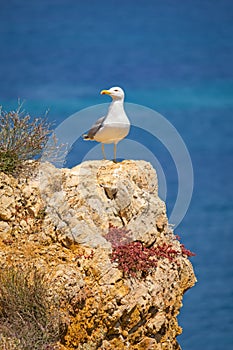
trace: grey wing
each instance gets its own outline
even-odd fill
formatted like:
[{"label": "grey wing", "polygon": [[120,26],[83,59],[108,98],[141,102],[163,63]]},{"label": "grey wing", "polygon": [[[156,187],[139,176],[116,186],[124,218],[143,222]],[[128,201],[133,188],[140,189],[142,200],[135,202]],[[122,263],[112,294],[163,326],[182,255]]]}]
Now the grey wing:
[{"label": "grey wing", "polygon": [[101,127],[106,117],[105,116],[100,118],[99,118],[93,125],[90,130],[89,130],[87,135],[83,135],[84,139],[89,140],[87,139],[92,140],[93,140],[95,135]]}]

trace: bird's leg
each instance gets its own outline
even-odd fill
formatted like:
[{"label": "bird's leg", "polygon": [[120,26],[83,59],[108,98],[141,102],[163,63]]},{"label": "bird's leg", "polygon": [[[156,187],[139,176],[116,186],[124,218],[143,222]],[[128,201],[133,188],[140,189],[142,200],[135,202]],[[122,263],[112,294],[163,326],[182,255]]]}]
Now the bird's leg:
[{"label": "bird's leg", "polygon": [[114,143],[114,161],[116,164],[116,153],[117,143]]},{"label": "bird's leg", "polygon": [[104,143],[101,144],[102,149],[102,153],[103,153],[104,160],[106,160],[106,156],[104,147]]}]

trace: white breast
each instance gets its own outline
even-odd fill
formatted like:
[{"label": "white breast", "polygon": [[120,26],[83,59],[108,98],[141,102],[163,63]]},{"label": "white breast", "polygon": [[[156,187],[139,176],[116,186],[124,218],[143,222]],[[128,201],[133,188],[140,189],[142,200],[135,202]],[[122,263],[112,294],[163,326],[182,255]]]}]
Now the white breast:
[{"label": "white breast", "polygon": [[109,110],[106,118],[103,123],[103,124],[94,137],[96,141],[108,144],[111,143],[117,143],[128,135],[130,127],[130,122],[124,110],[123,103],[123,101],[113,101],[109,108]]},{"label": "white breast", "polygon": [[96,141],[108,144],[111,143],[117,143],[128,135],[130,127],[130,123],[119,123],[115,122],[117,123],[107,123],[102,125],[104,126],[100,128],[94,138]]}]

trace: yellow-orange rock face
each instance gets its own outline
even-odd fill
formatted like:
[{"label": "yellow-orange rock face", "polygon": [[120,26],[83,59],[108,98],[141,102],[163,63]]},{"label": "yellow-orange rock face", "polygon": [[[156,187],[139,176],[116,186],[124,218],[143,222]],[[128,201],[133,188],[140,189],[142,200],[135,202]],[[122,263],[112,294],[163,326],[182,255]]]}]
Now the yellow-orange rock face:
[{"label": "yellow-orange rock face", "polygon": [[131,231],[133,240],[142,242],[146,246],[155,246],[162,243],[171,244],[177,251],[181,251],[181,247],[168,225],[165,204],[158,196],[158,186],[156,172],[149,163],[142,161],[124,161],[116,164],[109,161],[90,161],[81,164],[72,169],[57,169],[50,164],[42,164],[37,174],[26,181],[20,181],[4,174],[0,174],[1,185],[0,196],[0,265],[1,269],[7,266],[34,266],[45,273],[48,284],[48,295],[58,297],[60,301],[60,314],[67,326],[66,333],[58,346],[62,350],[87,349],[115,350],[126,349],[138,350],[142,349],[171,350],[180,349],[175,337],[182,332],[177,322],[177,316],[180,311],[184,292],[193,286],[196,280],[191,263],[181,252],[174,261],[161,257],[158,261],[157,267],[153,269],[145,276],[131,277],[123,274],[110,259],[112,247],[105,237],[110,226],[125,227]]}]

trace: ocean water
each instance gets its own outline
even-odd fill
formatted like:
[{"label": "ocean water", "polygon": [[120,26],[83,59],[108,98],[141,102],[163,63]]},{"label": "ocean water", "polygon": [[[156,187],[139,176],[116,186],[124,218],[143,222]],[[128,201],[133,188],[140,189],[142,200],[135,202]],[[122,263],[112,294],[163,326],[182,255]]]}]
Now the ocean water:
[{"label": "ocean water", "polygon": [[[165,117],[175,128],[184,141],[191,157],[194,173],[194,187],[192,201],[184,218],[176,229],[186,247],[197,253],[192,261],[199,283],[185,294],[179,320],[184,332],[178,339],[184,350],[222,350],[233,349],[233,261],[232,257],[233,177],[232,150],[233,109],[233,2],[212,0],[160,1],[105,0],[101,1],[49,0],[34,1],[24,0],[9,0],[1,3],[0,14],[0,103],[5,111],[16,107],[19,97],[24,103],[24,109],[33,115],[42,115],[49,109],[49,119],[56,127],[71,115],[85,108],[108,102],[98,91],[118,84],[125,89],[127,102],[141,105],[155,110]],[[172,210],[177,194],[177,175],[175,166],[161,143],[157,142],[151,148],[164,170],[167,182],[167,205],[168,215]],[[66,166],[72,166],[81,161],[80,157],[86,146],[80,141],[73,145],[67,158]],[[118,148],[124,157],[124,143]]]}]

